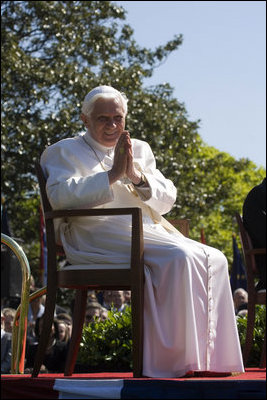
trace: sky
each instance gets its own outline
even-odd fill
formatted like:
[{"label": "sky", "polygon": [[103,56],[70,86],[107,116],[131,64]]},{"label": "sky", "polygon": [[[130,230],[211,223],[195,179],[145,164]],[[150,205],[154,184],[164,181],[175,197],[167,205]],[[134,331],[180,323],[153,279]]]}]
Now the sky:
[{"label": "sky", "polygon": [[266,1],[115,1],[116,5],[121,5],[127,11],[125,23],[129,24],[134,31],[134,38],[138,45],[152,49],[164,44],[178,34],[183,34],[183,42],[179,49],[170,54],[166,62],[156,69],[152,77],[144,81],[144,87],[167,82],[174,88],[174,97],[185,105],[189,119],[193,121],[201,120],[198,132],[205,143],[230,154],[237,159],[248,158],[258,166],[266,167]]}]

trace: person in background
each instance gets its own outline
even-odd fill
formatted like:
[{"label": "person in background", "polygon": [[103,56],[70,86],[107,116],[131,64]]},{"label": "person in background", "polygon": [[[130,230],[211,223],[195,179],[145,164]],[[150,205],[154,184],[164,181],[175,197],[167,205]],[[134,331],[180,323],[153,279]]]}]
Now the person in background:
[{"label": "person in background", "polygon": [[68,334],[70,338],[72,334],[73,322],[71,315],[70,315],[67,313],[61,313],[57,315],[56,316],[57,320],[60,321],[64,321],[68,328]]},{"label": "person in background", "polygon": [[131,304],[131,291],[129,290],[124,290],[123,292],[124,294],[125,304],[130,306]]},{"label": "person in background", "polygon": [[59,341],[68,343],[70,339],[69,330],[69,328],[67,324],[64,320],[61,320],[57,319],[58,331],[58,339]]},{"label": "person in background", "polygon": [[[54,312],[54,316],[57,317],[58,314],[67,313],[67,309],[56,303]],[[44,294],[40,297],[42,306],[46,307],[45,306],[46,298],[46,294]]]},{"label": "person in background", "polygon": [[2,310],[1,311],[1,374],[6,374],[10,373],[11,365],[11,358],[12,352],[11,354],[12,337],[11,333],[5,331],[5,317]]},{"label": "person in background", "polygon": [[87,302],[97,302],[98,300],[96,294],[94,290],[88,290],[87,295]]},{"label": "person in background", "polygon": [[103,309],[100,303],[96,302],[88,302],[86,309],[85,318],[85,324],[87,325],[95,320],[101,320],[102,313]]},{"label": "person in background", "polygon": [[101,313],[100,320],[103,321],[104,321],[109,318],[108,313],[109,312],[106,308],[102,307],[101,308]]},{"label": "person in background", "polygon": [[[264,178],[262,182],[254,187],[250,191],[245,199],[243,206],[243,222],[244,226],[248,233],[251,239],[254,248],[266,248],[266,178]],[[259,271],[260,279],[256,287],[257,290],[266,290],[266,253],[261,255],[255,255],[256,264]]]},{"label": "person in background", "polygon": [[[235,290],[233,294],[233,298],[235,310],[235,314],[238,316],[242,310],[242,314],[243,315],[247,313],[248,299],[248,294],[246,290],[242,288],[239,288]],[[245,310],[243,313],[242,309],[243,310]]]},{"label": "person in background", "polygon": [[8,332],[12,334],[13,326],[16,313],[16,310],[12,308],[8,307],[4,308],[3,307],[2,314],[3,312],[4,322],[4,328],[5,332]]},{"label": "person in background", "polygon": [[112,296],[113,298],[112,291],[110,290],[106,290],[104,291],[103,292],[103,301],[102,305],[105,309],[110,310],[112,305],[112,299],[113,301]]},{"label": "person in background", "polygon": [[[64,341],[59,341],[58,326],[58,320],[54,319],[51,330],[48,345],[46,351],[44,361],[40,372],[56,373],[60,373],[64,372],[64,370],[68,349],[68,343]],[[30,343],[26,351],[25,364],[25,368],[27,371],[27,373],[31,373],[34,363],[34,361],[38,345],[38,342]],[[44,315],[41,316],[43,317],[37,318],[35,326],[35,335],[38,341],[39,340],[43,324]]]},{"label": "person in background", "polygon": [[127,306],[125,302],[124,292],[121,290],[115,290],[113,291],[112,292],[112,306],[115,310],[115,311],[119,312],[123,312]]}]

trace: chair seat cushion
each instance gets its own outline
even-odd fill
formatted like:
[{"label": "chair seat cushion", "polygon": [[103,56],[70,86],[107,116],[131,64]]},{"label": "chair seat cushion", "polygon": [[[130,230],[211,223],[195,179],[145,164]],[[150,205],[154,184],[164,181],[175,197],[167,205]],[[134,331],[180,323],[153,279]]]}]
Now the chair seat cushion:
[{"label": "chair seat cushion", "polygon": [[130,264],[81,264],[77,265],[71,264],[73,265],[68,265],[61,268],[59,269],[62,270],[96,270],[103,269],[112,270],[125,269],[129,269],[131,268]]}]

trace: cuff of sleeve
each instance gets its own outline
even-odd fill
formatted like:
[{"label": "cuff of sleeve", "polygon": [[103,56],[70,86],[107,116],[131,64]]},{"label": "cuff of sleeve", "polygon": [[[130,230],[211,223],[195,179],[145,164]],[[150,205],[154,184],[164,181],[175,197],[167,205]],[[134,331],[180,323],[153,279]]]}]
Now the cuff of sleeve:
[{"label": "cuff of sleeve", "polygon": [[141,171],[141,179],[140,183],[136,184],[133,183],[133,184],[136,188],[141,187],[146,187],[148,183],[147,180],[147,179],[143,173]]},{"label": "cuff of sleeve", "polygon": [[147,201],[151,198],[152,194],[152,192],[150,186],[146,187],[135,187],[135,189],[142,201]]}]

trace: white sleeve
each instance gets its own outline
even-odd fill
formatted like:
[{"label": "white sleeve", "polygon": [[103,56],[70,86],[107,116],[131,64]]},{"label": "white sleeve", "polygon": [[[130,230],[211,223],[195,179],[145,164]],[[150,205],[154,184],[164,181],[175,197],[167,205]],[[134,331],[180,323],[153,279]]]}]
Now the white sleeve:
[{"label": "white sleeve", "polygon": [[90,208],[95,207],[113,200],[113,194],[111,186],[109,184],[108,173],[104,171],[95,173],[82,163],[78,156],[79,151],[75,152],[75,142],[74,149],[59,142],[47,148],[43,153],[41,157],[41,166],[47,178],[46,188],[48,197],[53,209],[80,208]]},{"label": "white sleeve", "polygon": [[142,164],[141,169],[147,179],[149,184],[149,188],[136,188],[138,191],[140,196],[144,202],[161,215],[165,214],[171,210],[176,200],[176,195],[177,191],[174,185],[171,180],[165,178],[161,172],[156,168],[156,163],[155,158],[151,149],[148,143],[142,141],[141,155],[138,150],[138,145],[136,150],[137,156],[137,160],[141,156]]}]

